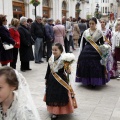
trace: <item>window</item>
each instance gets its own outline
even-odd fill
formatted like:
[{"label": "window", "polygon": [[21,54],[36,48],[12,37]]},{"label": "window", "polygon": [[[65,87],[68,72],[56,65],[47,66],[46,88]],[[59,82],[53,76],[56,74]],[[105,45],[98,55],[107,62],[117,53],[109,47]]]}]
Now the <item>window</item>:
[{"label": "window", "polygon": [[49,0],[43,0],[43,6],[49,6]]},{"label": "window", "polygon": [[103,14],[104,12],[104,6],[103,8]]},{"label": "window", "polygon": [[101,8],[101,14],[102,12],[102,6]]},{"label": "window", "polygon": [[62,9],[66,10],[67,9],[67,5],[65,1],[63,1],[62,5]]},{"label": "window", "polygon": [[105,7],[105,13],[107,13],[107,7]]},{"label": "window", "polygon": [[103,4],[104,2],[104,0],[103,0]]}]

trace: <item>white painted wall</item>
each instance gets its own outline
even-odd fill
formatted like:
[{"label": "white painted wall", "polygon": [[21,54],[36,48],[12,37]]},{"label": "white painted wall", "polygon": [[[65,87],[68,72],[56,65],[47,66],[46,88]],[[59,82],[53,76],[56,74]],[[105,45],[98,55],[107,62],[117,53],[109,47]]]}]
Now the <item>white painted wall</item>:
[{"label": "white painted wall", "polygon": [[12,0],[0,0],[0,14],[2,14],[7,15],[8,25],[10,23],[12,18],[13,18],[13,14],[12,10],[13,12],[12,4]]},{"label": "white painted wall", "polygon": [[[103,0],[89,0],[89,3],[81,3],[80,8],[82,10],[80,14],[81,19],[82,18],[86,18],[87,15],[89,15],[93,16],[96,8],[96,4],[98,3],[100,7],[100,11],[101,11],[101,7],[106,6],[110,7],[110,3],[113,3],[113,10],[112,10],[113,12],[117,11],[117,2],[114,1],[116,0],[109,0],[109,3],[102,3]],[[12,0],[0,0],[0,14],[6,14],[7,16],[8,22],[10,22],[13,16]],[[59,19],[61,20],[62,18],[62,4],[63,0],[52,0],[51,5],[52,8],[51,12],[51,16],[54,20]],[[77,3],[77,0],[65,0],[67,3],[67,11],[68,9],[67,17],[71,17],[69,16],[75,17],[75,7]],[[28,17],[34,19],[35,19],[35,17],[33,13],[34,11],[34,6],[30,4],[29,3],[30,0],[25,0],[25,13],[26,17]],[[37,15],[38,15],[42,16],[43,12],[42,14],[42,1],[44,0],[41,0],[41,4],[37,7]]]}]

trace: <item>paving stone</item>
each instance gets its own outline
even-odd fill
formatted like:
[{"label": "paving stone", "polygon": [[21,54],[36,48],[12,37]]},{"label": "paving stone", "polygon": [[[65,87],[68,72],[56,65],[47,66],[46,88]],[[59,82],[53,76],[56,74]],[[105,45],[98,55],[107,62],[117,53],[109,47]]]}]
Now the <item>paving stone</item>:
[{"label": "paving stone", "polygon": [[[57,120],[120,120],[120,81],[119,81],[115,79],[111,79],[111,81],[105,85],[94,89],[92,89],[89,87],[84,86],[80,83],[75,83],[76,64],[76,62],[72,65],[73,76],[71,76],[72,80],[71,83],[75,91],[78,105],[78,109],[75,110],[73,114],[60,116],[61,117]],[[30,62],[30,65],[32,69],[31,71],[23,72],[20,71],[25,77],[26,78],[30,88],[32,96],[36,106],[37,106],[39,113],[41,117],[41,120],[50,120],[50,115],[47,111],[45,102],[43,102],[43,98],[45,93],[45,81],[44,79],[47,68],[47,62],[45,62],[41,64],[35,64],[34,62]],[[74,53],[76,57],[76,61],[77,61],[78,56],[79,52],[79,49],[77,49]],[[18,72],[20,69],[20,61],[18,60],[17,67]]]}]

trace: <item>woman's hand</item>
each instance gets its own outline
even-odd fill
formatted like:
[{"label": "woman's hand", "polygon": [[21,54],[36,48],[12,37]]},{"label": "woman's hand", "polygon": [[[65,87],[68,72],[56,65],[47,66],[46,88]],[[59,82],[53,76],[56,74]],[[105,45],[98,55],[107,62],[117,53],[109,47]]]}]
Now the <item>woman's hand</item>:
[{"label": "woman's hand", "polygon": [[68,74],[71,74],[71,68],[70,65],[66,71]]}]

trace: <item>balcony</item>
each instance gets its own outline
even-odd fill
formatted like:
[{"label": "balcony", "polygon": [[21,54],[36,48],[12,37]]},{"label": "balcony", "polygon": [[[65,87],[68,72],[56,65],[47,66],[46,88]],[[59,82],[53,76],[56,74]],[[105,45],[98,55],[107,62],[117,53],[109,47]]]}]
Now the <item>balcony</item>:
[{"label": "balcony", "polygon": [[77,2],[79,2],[86,3],[84,2],[89,3],[89,0],[77,0]]}]

